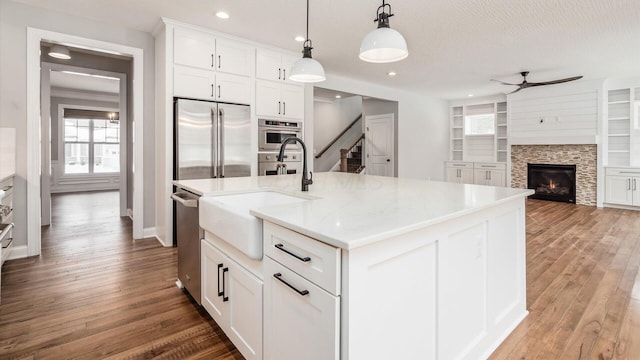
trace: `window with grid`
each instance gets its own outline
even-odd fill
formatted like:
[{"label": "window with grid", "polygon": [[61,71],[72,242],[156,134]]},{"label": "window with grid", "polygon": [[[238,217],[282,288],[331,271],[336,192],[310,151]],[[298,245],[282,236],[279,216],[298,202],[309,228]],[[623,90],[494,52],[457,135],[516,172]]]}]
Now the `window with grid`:
[{"label": "window with grid", "polygon": [[72,109],[65,109],[63,133],[64,143],[64,174],[73,174],[116,173],[120,171],[120,122],[117,117],[117,113],[111,113],[100,111],[92,111]]}]

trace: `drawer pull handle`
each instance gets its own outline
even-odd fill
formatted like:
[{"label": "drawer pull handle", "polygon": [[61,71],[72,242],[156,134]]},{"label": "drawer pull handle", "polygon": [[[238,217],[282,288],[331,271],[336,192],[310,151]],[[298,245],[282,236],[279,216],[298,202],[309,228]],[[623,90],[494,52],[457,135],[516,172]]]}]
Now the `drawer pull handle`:
[{"label": "drawer pull handle", "polygon": [[309,294],[309,291],[307,290],[299,290],[295,287],[290,284],[281,278],[282,276],[282,274],[281,273],[277,273],[272,276],[284,284],[288,287],[292,289],[298,293],[299,295],[304,296]]},{"label": "drawer pull handle", "polygon": [[217,283],[218,287],[218,295],[219,297],[224,295],[224,285],[222,291],[220,291],[220,283],[221,285],[220,276],[220,270],[223,266],[222,262],[221,264],[218,264],[218,279]]},{"label": "drawer pull handle", "polygon": [[283,244],[275,244],[274,246],[278,249],[294,257],[303,262],[307,262],[311,261],[311,258],[309,257],[301,257],[285,249]]},{"label": "drawer pull handle", "polygon": [[229,269],[230,268],[226,267],[223,269],[222,278],[223,298],[223,302],[225,302],[229,300],[229,298],[225,293],[225,273],[227,273]]}]

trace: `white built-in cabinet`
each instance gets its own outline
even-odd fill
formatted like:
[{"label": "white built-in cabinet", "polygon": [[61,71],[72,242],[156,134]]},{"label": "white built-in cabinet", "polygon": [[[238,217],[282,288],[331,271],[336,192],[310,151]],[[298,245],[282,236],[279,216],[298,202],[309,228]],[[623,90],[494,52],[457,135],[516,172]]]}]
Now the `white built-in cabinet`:
[{"label": "white built-in cabinet", "polygon": [[264,261],[264,360],[292,359],[327,360],[340,359],[340,251],[336,248],[274,224],[263,222],[264,249],[265,253]]},{"label": "white built-in cabinet", "polygon": [[261,80],[256,80],[256,115],[260,116],[279,117],[283,118],[300,119],[304,119],[304,87],[299,85],[293,85],[281,82]]},{"label": "white built-in cabinet", "polygon": [[640,207],[640,168],[611,168],[609,167],[605,169],[605,203],[611,205],[634,206]]},{"label": "white built-in cabinet", "polygon": [[466,184],[474,184],[474,170],[472,162],[448,161],[446,164],[446,177],[447,181],[452,182]]},{"label": "white built-in cabinet", "polygon": [[296,83],[288,79],[293,63],[299,58],[294,56],[267,49],[258,48],[256,52],[256,78],[273,81],[276,81],[297,84]]},{"label": "white built-in cabinet", "polygon": [[202,305],[221,328],[246,359],[262,359],[263,343],[262,323],[263,313],[262,303],[263,299],[263,282],[207,240],[201,239],[201,270],[202,292]]},{"label": "white built-in cabinet", "polygon": [[450,182],[470,184],[497,186],[506,186],[506,164],[502,163],[489,163],[452,161],[445,162],[446,176],[446,181]]},{"label": "white built-in cabinet", "polygon": [[290,80],[288,78],[292,64],[297,60],[297,57],[267,49],[259,48],[256,51],[256,115],[269,117],[297,119],[302,120],[304,117],[304,86]]},{"label": "white built-in cabinet", "polygon": [[606,121],[607,135],[606,140],[607,148],[606,165],[611,166],[636,166],[640,165],[640,124],[638,118],[638,111],[640,108],[640,88],[621,88],[607,91]]},{"label": "white built-in cabinet", "polygon": [[245,104],[249,104],[251,99],[250,94],[251,81],[248,77],[222,73],[218,73],[211,71],[177,65],[174,68],[174,95],[178,97],[192,98],[206,100]]},{"label": "white built-in cabinet", "polygon": [[181,97],[223,102],[247,104],[251,103],[252,67],[254,60],[254,48],[246,44],[237,41],[216,37],[209,33],[192,29],[176,28],[174,32],[173,57],[174,63],[173,72],[174,96]]},{"label": "white built-in cabinet", "polygon": [[180,28],[176,28],[174,32],[174,62],[175,64],[188,66],[203,69],[246,76],[252,76],[253,52],[253,47],[233,40],[218,38],[209,33],[192,29]]},{"label": "white built-in cabinet", "polygon": [[506,186],[506,165],[503,163],[474,163],[474,183],[479,185],[502,186]]}]

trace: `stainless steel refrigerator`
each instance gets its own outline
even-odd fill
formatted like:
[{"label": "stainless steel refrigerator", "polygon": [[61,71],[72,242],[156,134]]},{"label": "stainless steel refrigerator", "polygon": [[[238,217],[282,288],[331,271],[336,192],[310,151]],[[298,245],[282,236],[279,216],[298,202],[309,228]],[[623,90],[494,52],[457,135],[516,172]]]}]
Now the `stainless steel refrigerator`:
[{"label": "stainless steel refrigerator", "polygon": [[174,176],[175,180],[247,176],[251,174],[251,156],[250,140],[251,136],[250,119],[250,107],[246,105],[236,105],[194,100],[179,99],[175,100],[175,119]]},{"label": "stainless steel refrigerator", "polygon": [[[250,120],[250,107],[245,105],[235,105],[184,99],[176,99],[174,111],[174,179],[181,180],[191,179],[247,176],[251,175]],[[200,239],[202,235],[198,220],[198,196],[178,188],[172,196],[174,200],[174,244],[178,249],[178,279],[199,305],[201,303],[200,268]]]}]

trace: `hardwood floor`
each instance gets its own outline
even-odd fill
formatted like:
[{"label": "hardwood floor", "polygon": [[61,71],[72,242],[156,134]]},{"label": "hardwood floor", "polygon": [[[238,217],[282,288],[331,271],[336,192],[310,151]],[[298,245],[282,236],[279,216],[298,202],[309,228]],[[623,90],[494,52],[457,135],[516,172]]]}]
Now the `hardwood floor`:
[{"label": "hardwood floor", "polygon": [[164,248],[154,239],[132,241],[131,220],[118,217],[118,192],[100,192],[57,195],[53,197],[52,225],[42,230],[42,256],[6,262],[2,270],[2,285],[0,311],[0,359],[95,359],[100,358],[163,359],[242,359],[240,355],[212,319],[175,286],[177,257],[175,248]]},{"label": "hardwood floor", "polygon": [[[0,358],[85,359],[106,358],[241,359],[241,356],[210,317],[176,287],[176,249],[161,247],[154,238],[134,242],[131,238],[131,222],[117,216],[117,193],[55,195],[52,227],[43,230],[43,251],[40,257],[6,262],[2,272],[2,302],[0,306]],[[491,359],[640,359],[640,212],[529,200],[527,204],[527,306],[529,315],[493,354]]]},{"label": "hardwood floor", "polygon": [[529,200],[527,204],[527,305],[529,315],[494,353],[490,359],[640,359],[640,275],[638,271],[640,264],[640,212],[625,210],[607,209],[542,201]]}]

